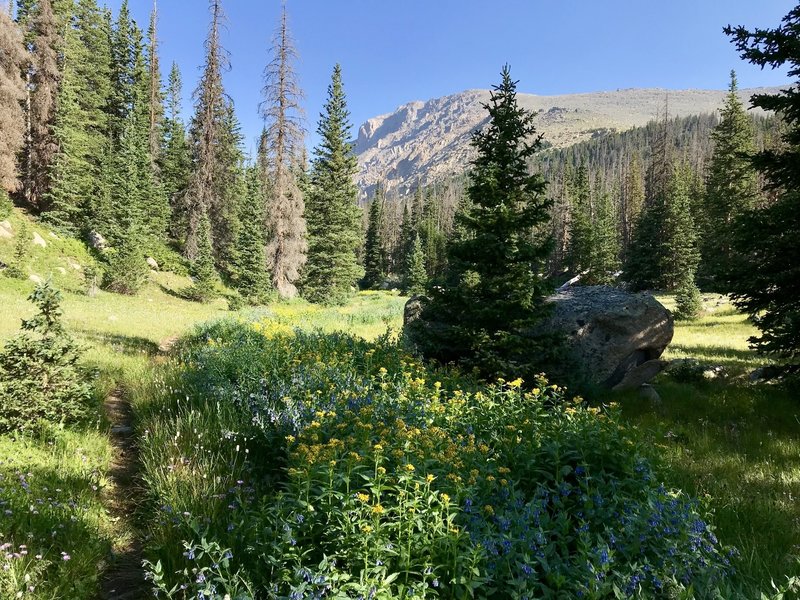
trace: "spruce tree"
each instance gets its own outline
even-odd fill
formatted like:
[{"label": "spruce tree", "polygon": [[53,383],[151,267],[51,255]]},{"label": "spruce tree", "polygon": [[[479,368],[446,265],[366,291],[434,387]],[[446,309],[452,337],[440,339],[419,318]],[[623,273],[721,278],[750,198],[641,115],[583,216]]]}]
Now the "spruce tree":
[{"label": "spruce tree", "polygon": [[699,261],[699,253],[697,247],[697,233],[692,214],[689,184],[692,175],[687,165],[675,169],[666,183],[665,191],[652,198],[641,213],[624,269],[624,279],[636,290],[653,289],[673,291],[686,282],[689,272],[693,282]]},{"label": "spruce tree", "polygon": [[755,150],[752,122],[738,98],[735,72],[732,71],[728,96],[720,113],[721,119],[711,135],[714,145],[714,149],[709,168],[703,214],[705,225],[701,241],[702,259],[700,277],[708,286],[716,291],[725,292],[724,285],[725,274],[739,261],[732,245],[734,222],[744,213],[755,206],[758,192],[756,172],[748,158]]},{"label": "spruce tree", "polygon": [[220,22],[222,18],[222,9],[220,0],[211,0],[212,20],[206,43],[206,57],[202,75],[195,94],[195,112],[191,127],[191,140],[193,151],[193,168],[185,196],[187,223],[184,250],[186,257],[193,261],[197,258],[200,247],[199,229],[202,220],[209,217],[212,205],[220,205],[220,200],[214,196],[219,191],[215,181],[220,171],[218,153],[219,141],[222,135],[223,123],[227,117],[227,108],[222,81],[222,71],[227,65],[227,56],[221,46],[220,39]]},{"label": "spruce tree", "polygon": [[570,272],[576,275],[590,272],[592,267],[593,227],[593,203],[588,173],[585,164],[581,164],[575,174],[575,179],[569,185],[571,200],[569,227],[568,263]]},{"label": "spruce tree", "polygon": [[362,281],[363,287],[370,289],[377,288],[385,280],[385,260],[382,236],[383,206],[384,200],[382,187],[379,185],[376,189],[375,193],[369,204],[368,223],[364,246],[364,277]]},{"label": "spruce tree", "polygon": [[[450,246],[447,281],[445,286],[431,288],[432,299],[415,325],[419,329],[420,348],[425,354],[446,362],[453,360],[478,368],[484,375],[522,376],[530,381],[552,354],[554,340],[537,337],[530,331],[549,311],[544,298],[551,290],[540,273],[550,251],[551,240],[543,236],[534,237],[548,222],[551,202],[544,197],[546,184],[541,175],[529,173],[528,161],[541,145],[541,137],[536,133],[533,114],[518,105],[515,83],[507,66],[502,70],[502,82],[494,88],[486,108],[489,113],[489,125],[474,134],[472,143],[478,153],[472,164],[468,191],[473,209],[459,217],[469,235]],[[425,323],[436,323],[435,327],[426,328]]]},{"label": "spruce tree", "polygon": [[14,191],[20,186],[17,157],[23,146],[24,138],[24,116],[21,103],[25,97],[25,86],[22,77],[23,66],[27,61],[22,34],[19,28],[4,11],[0,12],[0,72],[0,194]]},{"label": "spruce tree", "polygon": [[621,253],[623,257],[627,257],[632,241],[634,233],[634,228],[644,203],[645,196],[640,159],[635,154],[628,164],[623,177],[623,182],[620,197],[620,233]]},{"label": "spruce tree", "polygon": [[265,81],[261,111],[265,125],[259,151],[259,163],[263,174],[268,235],[267,258],[273,286],[282,298],[293,298],[297,292],[296,284],[306,260],[307,246],[303,196],[298,179],[303,154],[302,101],[302,93],[292,64],[296,59],[296,52],[288,30],[287,13],[284,4],[280,23],[274,36],[271,51],[272,58],[265,69]]},{"label": "spruce tree", "polygon": [[269,274],[266,269],[266,244],[265,231],[263,226],[264,218],[263,194],[258,169],[250,166],[246,174],[246,195],[239,204],[239,218],[241,225],[237,242],[237,276],[234,282],[236,288],[247,302],[251,304],[258,304],[265,303],[270,286]]},{"label": "spruce tree", "polygon": [[426,290],[428,282],[428,277],[426,269],[426,263],[424,251],[418,234],[415,233],[412,244],[404,265],[403,290],[406,295],[413,295],[424,294]]},{"label": "spruce tree", "polygon": [[205,213],[200,218],[197,229],[198,241],[198,252],[190,267],[190,274],[194,283],[184,292],[187,298],[200,302],[208,302],[216,296],[216,284],[218,277],[214,265],[210,220]]},{"label": "spruce tree", "polygon": [[615,280],[615,274],[620,268],[620,252],[619,231],[614,207],[610,195],[604,188],[599,175],[594,189],[595,203],[595,216],[592,231],[592,242],[590,274],[586,282],[593,285],[605,285],[612,284]]},{"label": "spruce tree", "polygon": [[341,67],[337,64],[334,68],[327,101],[317,130],[321,140],[314,152],[309,194],[306,201],[306,220],[308,228],[308,259],[305,266],[303,286],[303,295],[312,302],[340,304],[346,301],[364,272],[357,262],[356,252],[361,242],[361,212],[357,205],[358,190],[355,184],[357,161],[350,142],[351,128],[341,76]]},{"label": "spruce tree", "polygon": [[158,50],[157,26],[158,18],[157,7],[154,0],[154,5],[151,14],[147,37],[147,51],[146,55],[147,73],[149,120],[149,151],[155,172],[157,173],[163,135],[164,117],[162,87]]},{"label": "spruce tree", "polygon": [[58,148],[58,144],[53,132],[59,83],[61,75],[58,62],[58,54],[62,49],[62,41],[59,31],[59,25],[53,11],[51,0],[40,0],[31,22],[31,26],[33,38],[32,67],[30,74],[29,127],[26,152],[25,198],[28,205],[40,211],[47,209],[44,199],[50,186],[49,178],[51,165]]},{"label": "spruce tree", "polygon": [[743,27],[726,27],[725,32],[731,37],[743,59],[762,67],[777,68],[788,65],[788,75],[795,80],[791,89],[775,94],[756,94],[751,101],[752,105],[782,115],[785,129],[780,147],[767,149],[754,155],[751,163],[766,179],[767,192],[775,197],[770,204],[760,209],[746,212],[737,222],[734,250],[739,258],[728,274],[727,285],[736,304],[751,316],[762,334],[750,340],[758,350],[792,358],[800,357],[800,278],[797,273],[800,259],[800,128],[800,46],[797,42],[800,29],[800,6],[796,6],[784,18],[778,28],[749,31]]},{"label": "spruce tree", "polygon": [[180,116],[182,86],[181,77],[177,64],[173,63],[169,76],[166,97],[166,116],[164,121],[162,146],[159,155],[159,171],[162,188],[170,207],[169,232],[174,240],[184,240],[187,232],[186,204],[184,199],[192,166],[191,161],[191,152],[186,134],[185,125]]},{"label": "spruce tree", "polygon": [[101,232],[110,219],[109,193],[110,181],[109,107],[111,90],[111,29],[110,14],[99,10],[95,0],[79,0],[75,8],[74,26],[65,28],[63,62],[53,131],[58,144],[58,151],[50,165],[50,188],[44,193],[47,210],[43,218],[61,230],[74,234],[84,233],[93,228]]}]

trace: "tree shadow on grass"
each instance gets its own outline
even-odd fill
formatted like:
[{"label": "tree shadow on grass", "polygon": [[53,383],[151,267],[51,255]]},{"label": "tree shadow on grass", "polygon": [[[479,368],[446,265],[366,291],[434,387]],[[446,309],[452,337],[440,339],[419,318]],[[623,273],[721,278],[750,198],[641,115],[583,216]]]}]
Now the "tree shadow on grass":
[{"label": "tree shadow on grass", "polygon": [[144,354],[148,356],[153,356],[157,355],[159,351],[159,344],[145,337],[102,332],[85,329],[79,329],[74,332],[87,342],[111,346],[116,351],[131,355]]}]

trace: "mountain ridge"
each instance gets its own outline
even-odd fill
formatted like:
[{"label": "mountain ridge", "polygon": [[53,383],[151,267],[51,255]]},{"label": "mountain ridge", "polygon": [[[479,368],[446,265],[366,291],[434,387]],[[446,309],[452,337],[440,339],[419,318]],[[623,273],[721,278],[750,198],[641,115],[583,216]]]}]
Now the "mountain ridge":
[{"label": "mountain ridge", "polygon": [[[408,192],[419,184],[426,185],[466,169],[472,156],[469,142],[472,132],[486,122],[488,115],[482,105],[489,101],[490,90],[471,89],[425,101],[415,100],[401,105],[394,111],[370,118],[359,127],[354,147],[359,163],[358,185],[365,194],[381,181],[389,191]],[[536,124],[546,143],[555,147],[566,147],[604,133],[627,130],[644,125],[664,114],[665,99],[670,118],[718,111],[728,90],[672,90],[661,88],[626,88],[609,91],[557,95],[517,94],[521,106],[537,112]],[[738,91],[739,98],[748,106],[750,96],[756,93],[775,93],[781,87],[743,89]]]}]

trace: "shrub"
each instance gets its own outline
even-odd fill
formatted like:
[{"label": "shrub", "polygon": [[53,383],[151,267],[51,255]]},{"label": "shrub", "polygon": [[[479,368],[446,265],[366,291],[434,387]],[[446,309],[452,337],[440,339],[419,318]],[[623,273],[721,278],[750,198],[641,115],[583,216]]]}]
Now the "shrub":
[{"label": "shrub", "polygon": [[60,308],[61,296],[48,281],[37,286],[28,299],[40,309],[37,315],[22,322],[23,333],[8,341],[0,353],[0,431],[23,429],[41,419],[56,423],[77,421],[86,417],[89,411],[90,390],[85,377],[78,371],[76,364],[80,356],[78,344],[64,331],[61,321],[62,312]]},{"label": "shrub", "polygon": [[31,236],[29,228],[24,217],[20,222],[19,230],[15,241],[12,261],[4,273],[9,277],[22,280],[27,279],[27,275],[25,267],[25,263],[30,251]]},{"label": "shrub", "polygon": [[149,277],[149,270],[142,251],[137,242],[132,239],[125,239],[118,248],[110,249],[107,253],[107,264],[103,277],[104,287],[110,291],[121,294],[134,295],[144,286]]}]

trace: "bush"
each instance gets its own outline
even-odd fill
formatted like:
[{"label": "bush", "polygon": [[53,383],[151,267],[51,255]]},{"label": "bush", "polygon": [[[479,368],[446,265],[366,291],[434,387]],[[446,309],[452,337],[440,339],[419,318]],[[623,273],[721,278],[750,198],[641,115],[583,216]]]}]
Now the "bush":
[{"label": "bush", "polygon": [[15,241],[12,262],[5,271],[6,276],[13,278],[22,280],[27,279],[27,273],[25,267],[25,263],[30,251],[31,236],[29,228],[24,217],[20,222],[19,230]]},{"label": "bush", "polygon": [[149,270],[143,253],[136,241],[127,239],[117,248],[110,249],[106,254],[107,262],[103,278],[104,287],[110,291],[121,294],[134,295],[139,292],[148,280],[149,276]]},{"label": "bush", "polygon": [[202,565],[185,549],[212,542],[228,550],[229,572],[270,598],[353,597],[503,598],[566,597],[714,597],[731,573],[728,554],[715,537],[704,508],[686,494],[660,486],[642,448],[624,431],[616,408],[596,409],[566,398],[564,390],[539,378],[526,393],[520,380],[481,386],[452,370],[431,371],[384,338],[373,344],[345,335],[285,334],[268,322],[250,324],[228,321],[206,326],[181,347],[176,370],[160,381],[156,401],[139,409],[144,438],[142,459],[152,498],[149,556],[162,590],[183,585],[196,589],[191,576]]},{"label": "bush", "polygon": [[78,346],[64,330],[61,323],[60,294],[48,281],[37,286],[29,298],[39,309],[39,314],[22,322],[23,333],[8,341],[0,353],[0,431],[18,430],[28,427],[42,419],[54,423],[79,421],[89,414],[91,393],[85,377],[78,371],[76,364],[80,356]]}]

